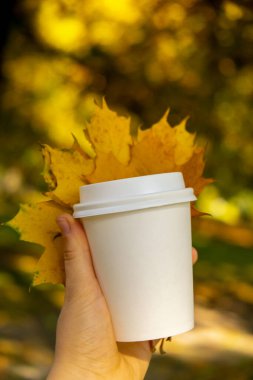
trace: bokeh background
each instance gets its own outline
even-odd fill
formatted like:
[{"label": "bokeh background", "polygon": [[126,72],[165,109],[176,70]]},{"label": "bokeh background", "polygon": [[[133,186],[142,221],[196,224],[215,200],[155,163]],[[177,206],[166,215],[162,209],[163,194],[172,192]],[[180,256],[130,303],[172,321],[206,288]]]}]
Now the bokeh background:
[{"label": "bokeh background", "polygon": [[[94,99],[99,102],[104,95],[109,106],[121,114],[131,113],[134,124],[148,128],[170,107],[169,121],[173,125],[189,114],[188,130],[197,132],[198,143],[206,145],[206,165],[205,176],[215,178],[216,182],[205,189],[198,200],[198,208],[213,216],[193,219],[193,242],[199,253],[199,260],[194,269],[196,314],[196,329],[176,337],[165,345],[168,355],[154,355],[145,380],[166,380],[174,378],[186,380],[224,379],[253,380],[253,232],[253,10],[252,1],[182,0],[173,1],[153,0],[53,0],[3,0],[0,4],[0,71],[1,78],[0,99],[0,221],[4,222],[15,216],[20,203],[33,200],[37,191],[45,191],[46,187],[41,176],[42,162],[39,143],[68,147],[73,143],[70,131],[79,131],[92,114]],[[0,230],[0,379],[17,380],[41,380],[45,377],[53,357],[55,326],[63,296],[63,289],[59,286],[42,286],[30,289],[33,267],[41,252],[41,248],[19,241],[17,234],[3,225]]]}]

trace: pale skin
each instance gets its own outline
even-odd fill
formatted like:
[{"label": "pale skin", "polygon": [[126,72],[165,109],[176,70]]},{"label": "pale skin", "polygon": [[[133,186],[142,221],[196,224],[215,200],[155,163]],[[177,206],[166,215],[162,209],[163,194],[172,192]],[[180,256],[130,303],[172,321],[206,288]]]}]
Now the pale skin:
[{"label": "pale skin", "polygon": [[[65,300],[57,324],[55,356],[51,369],[48,375],[47,380],[132,380],[143,380],[152,356],[149,341],[122,343],[116,342],[109,310],[95,274],[88,242],[83,226],[66,213],[58,217],[57,222],[61,230],[64,241],[64,258],[66,278],[65,285]],[[192,252],[193,264],[198,260],[197,252],[193,247]],[[159,343],[157,339],[154,344]]]}]

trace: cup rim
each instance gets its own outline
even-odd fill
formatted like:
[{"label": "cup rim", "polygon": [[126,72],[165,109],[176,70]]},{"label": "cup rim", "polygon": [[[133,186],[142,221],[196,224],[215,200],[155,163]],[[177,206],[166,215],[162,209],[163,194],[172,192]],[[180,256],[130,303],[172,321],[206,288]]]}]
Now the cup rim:
[{"label": "cup rim", "polygon": [[80,218],[99,215],[137,210],[161,206],[178,203],[188,202],[196,200],[194,193],[192,188],[186,188],[182,172],[169,172],[136,177],[126,178],[85,185],[80,187],[80,202],[73,206],[75,218]]}]

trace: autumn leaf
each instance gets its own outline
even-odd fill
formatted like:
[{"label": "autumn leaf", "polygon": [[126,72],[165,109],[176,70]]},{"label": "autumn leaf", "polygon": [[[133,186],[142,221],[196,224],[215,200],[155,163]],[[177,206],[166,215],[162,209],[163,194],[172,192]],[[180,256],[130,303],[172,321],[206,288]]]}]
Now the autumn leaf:
[{"label": "autumn leaf", "polygon": [[139,175],[137,169],[132,167],[132,165],[124,165],[118,161],[116,157],[111,153],[113,152],[107,153],[98,152],[96,158],[95,168],[94,172],[86,177],[90,183],[94,183],[108,181],[125,178],[134,177]]},{"label": "autumn leaf", "polygon": [[[68,150],[66,149],[62,150],[53,148],[47,145],[42,145],[42,154],[44,158],[45,166],[43,173],[45,180],[48,185],[50,190],[47,194],[47,196],[59,203],[60,203],[66,206],[71,206],[79,201],[79,187],[87,183],[85,176],[89,175],[94,169],[94,161],[86,156],[85,154],[81,154],[78,150],[74,149]],[[65,169],[67,164],[67,170]]]},{"label": "autumn leaf", "polygon": [[64,270],[62,254],[59,246],[60,244],[60,231],[55,219],[61,214],[69,211],[51,200],[47,200],[33,204],[29,204],[21,205],[19,212],[7,225],[16,230],[21,236],[22,240],[34,243],[44,247],[44,251],[35,269],[34,282],[33,280],[34,285],[45,283],[64,283]]},{"label": "autumn leaf", "polygon": [[[200,194],[204,187],[214,180],[203,177],[205,162],[204,157],[205,149],[195,144],[195,134],[189,133],[186,128],[187,118],[173,128],[168,122],[168,112],[155,124],[151,128],[144,130],[139,129],[136,136],[132,136],[130,132],[130,117],[119,116],[113,111],[109,109],[104,99],[101,108],[96,105],[94,114],[80,137],[81,141],[75,136],[72,147],[60,149],[42,145],[42,155],[44,159],[44,168],[42,174],[48,186],[45,201],[36,203],[32,205],[22,205],[18,214],[8,225],[18,230],[23,240],[39,244],[45,248],[44,252],[38,262],[34,278],[34,285],[47,282],[56,283],[64,283],[64,271],[60,233],[55,218],[64,212],[72,213],[72,208],[74,204],[79,202],[79,187],[86,184],[145,175],[179,171],[183,173],[186,186],[193,188],[196,195]],[[197,216],[202,214],[191,204],[192,216]]]},{"label": "autumn leaf", "polygon": [[204,169],[205,164],[204,157],[204,148],[200,147],[196,147],[193,152],[191,158],[183,165],[178,169],[183,173],[186,186],[187,187],[193,187],[195,195],[198,196],[205,186],[213,182],[214,182],[214,180],[209,178],[210,179],[204,178],[202,177]]},{"label": "autumn leaf", "polygon": [[100,152],[109,154],[111,152],[117,159],[120,163],[124,164],[128,164],[130,157],[130,145],[132,145],[132,138],[130,135],[130,118],[126,118],[122,116],[119,116],[114,112],[109,109],[104,99],[102,107],[96,106],[96,110],[90,122],[87,126],[87,130],[89,138],[93,146],[96,153]]}]

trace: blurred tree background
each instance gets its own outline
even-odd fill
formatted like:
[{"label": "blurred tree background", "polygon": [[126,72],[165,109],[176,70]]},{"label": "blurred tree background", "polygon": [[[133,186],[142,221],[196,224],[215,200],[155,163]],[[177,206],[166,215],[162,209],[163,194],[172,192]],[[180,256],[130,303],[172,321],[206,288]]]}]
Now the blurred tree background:
[{"label": "blurred tree background", "polygon": [[[94,99],[98,101],[105,96],[109,106],[121,114],[131,113],[133,127],[138,124],[147,129],[170,107],[169,121],[174,125],[189,114],[188,131],[196,131],[198,142],[207,146],[206,177],[214,177],[216,182],[205,189],[198,202],[198,207],[213,216],[194,220],[194,245],[199,249],[200,259],[195,269],[196,329],[192,332],[176,338],[174,343],[167,346],[169,355],[165,357],[154,356],[147,378],[163,380],[177,376],[178,379],[222,379],[226,374],[231,379],[253,379],[253,371],[250,364],[253,356],[252,323],[253,296],[252,230],[253,220],[253,105],[253,9],[251,1],[149,0],[123,0],[116,2],[112,0],[36,0],[11,1],[3,0],[0,5],[1,28],[0,95],[0,218],[3,223],[15,215],[20,203],[34,199],[37,190],[42,191],[46,188],[41,176],[42,164],[39,142],[68,147],[72,144],[71,130],[79,134],[92,112]],[[52,359],[55,324],[63,296],[61,287],[38,287],[28,292],[33,266],[42,250],[18,241],[17,235],[5,226],[0,231],[1,266],[0,271],[0,379],[43,379]]]}]

